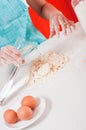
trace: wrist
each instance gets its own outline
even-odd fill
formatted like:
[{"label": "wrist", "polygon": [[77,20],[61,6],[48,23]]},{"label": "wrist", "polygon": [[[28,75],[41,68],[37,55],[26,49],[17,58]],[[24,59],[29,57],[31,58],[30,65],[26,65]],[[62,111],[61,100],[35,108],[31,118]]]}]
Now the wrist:
[{"label": "wrist", "polygon": [[41,15],[42,17],[48,20],[49,20],[54,16],[59,15],[60,11],[52,5],[50,3],[46,3],[42,8]]},{"label": "wrist", "polygon": [[63,12],[58,11],[60,10],[54,9],[50,14],[49,20],[50,19],[57,16],[58,17],[63,14],[61,13]]}]

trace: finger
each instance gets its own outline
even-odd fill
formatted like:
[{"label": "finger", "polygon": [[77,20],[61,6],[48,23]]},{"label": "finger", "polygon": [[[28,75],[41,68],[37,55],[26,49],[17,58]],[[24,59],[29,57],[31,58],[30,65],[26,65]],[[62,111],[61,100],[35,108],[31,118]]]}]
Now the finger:
[{"label": "finger", "polygon": [[58,26],[55,26],[55,31],[57,36],[60,37],[60,33],[59,28]]},{"label": "finger", "polygon": [[70,20],[70,24],[73,29],[77,28],[76,27],[74,23],[75,22]]},{"label": "finger", "polygon": [[70,21],[66,21],[67,30],[67,34],[72,32],[72,29],[75,29],[74,22],[69,20]]},{"label": "finger", "polygon": [[9,64],[12,64],[10,63],[17,65],[18,65],[18,62],[16,61],[11,57],[5,53],[2,53],[2,55],[1,59],[5,59],[3,60],[5,61]]},{"label": "finger", "polygon": [[3,55],[11,60],[12,59],[19,63],[22,63],[22,59],[23,60],[21,56],[19,55],[17,55],[13,52],[11,52],[7,49],[9,48],[4,48],[3,51],[3,53],[6,53]]},{"label": "finger", "polygon": [[72,31],[71,28],[71,25],[74,23],[72,22],[66,18],[65,20],[64,18],[64,21],[67,26],[67,28],[71,29],[70,30],[71,31]]},{"label": "finger", "polygon": [[70,23],[67,23],[66,26],[67,30],[66,28],[67,32],[66,33],[68,34],[72,32],[71,26]]},{"label": "finger", "polygon": [[24,58],[22,61],[22,64],[26,63],[25,62]]},{"label": "finger", "polygon": [[72,32],[72,28],[71,27],[72,23],[68,20],[67,19],[63,19],[62,23],[61,24],[62,28],[63,26],[63,31],[66,36],[67,34]]},{"label": "finger", "polygon": [[67,24],[64,19],[63,16],[59,16],[59,21],[61,26],[64,33],[65,34],[67,34]]},{"label": "finger", "polygon": [[21,55],[21,54],[15,47],[11,46],[6,46],[6,47],[10,52],[14,52],[15,55]]},{"label": "finger", "polygon": [[7,65],[9,65],[9,63],[7,62],[8,61],[3,58],[0,59],[0,60],[2,64]]},{"label": "finger", "polygon": [[49,35],[50,38],[54,36],[54,26],[51,20],[50,22],[50,37]]},{"label": "finger", "polygon": [[65,23],[61,23],[62,29],[65,35],[67,35],[67,24]]},{"label": "finger", "polygon": [[56,35],[58,35],[59,37],[60,33],[60,24],[58,20],[58,18],[59,17],[55,16],[51,19],[51,20],[50,24],[51,22],[50,30],[52,35],[51,35],[52,37],[55,33],[56,31]]},{"label": "finger", "polygon": [[23,64],[24,62],[23,58],[22,60],[20,56],[19,58],[17,57],[18,58],[10,57],[12,56],[3,51],[1,55],[2,55],[2,59],[3,58],[9,62],[10,63],[12,63],[18,66],[18,64]]},{"label": "finger", "polygon": [[52,38],[54,35],[54,28],[52,31],[50,28],[50,33],[49,38]]},{"label": "finger", "polygon": [[55,17],[54,20],[54,26],[56,34],[59,38],[60,35],[60,24],[58,20],[58,17]]},{"label": "finger", "polygon": [[[20,52],[18,50],[14,49],[13,50],[13,46],[12,48],[11,51],[7,45],[5,48],[4,46],[1,50],[4,52],[6,52],[10,55],[15,54],[17,56],[21,56]],[[16,53],[17,50],[19,52],[17,53]],[[16,51],[15,51],[15,50],[16,50]]]},{"label": "finger", "polygon": [[73,27],[75,30],[75,26],[74,21],[70,20],[68,20],[64,15],[64,20],[63,20],[65,24],[69,27]]}]

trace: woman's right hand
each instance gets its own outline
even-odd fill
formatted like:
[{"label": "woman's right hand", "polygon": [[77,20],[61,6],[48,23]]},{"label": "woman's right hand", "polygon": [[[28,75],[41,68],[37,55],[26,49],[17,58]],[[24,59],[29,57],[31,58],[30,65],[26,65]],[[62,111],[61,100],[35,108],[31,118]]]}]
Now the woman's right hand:
[{"label": "woman's right hand", "polygon": [[6,46],[2,48],[1,47],[0,54],[0,62],[3,64],[7,64],[7,65],[11,64],[15,64],[17,67],[19,64],[23,64],[25,62],[21,55],[21,54],[15,47],[11,46],[7,45],[9,46]]}]

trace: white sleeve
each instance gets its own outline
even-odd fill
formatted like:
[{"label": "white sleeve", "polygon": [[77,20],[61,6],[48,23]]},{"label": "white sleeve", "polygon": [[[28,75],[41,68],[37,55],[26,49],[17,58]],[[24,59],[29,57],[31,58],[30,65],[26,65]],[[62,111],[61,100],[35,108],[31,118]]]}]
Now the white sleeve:
[{"label": "white sleeve", "polygon": [[27,0],[22,0],[23,3],[28,7],[29,6],[26,1]]}]

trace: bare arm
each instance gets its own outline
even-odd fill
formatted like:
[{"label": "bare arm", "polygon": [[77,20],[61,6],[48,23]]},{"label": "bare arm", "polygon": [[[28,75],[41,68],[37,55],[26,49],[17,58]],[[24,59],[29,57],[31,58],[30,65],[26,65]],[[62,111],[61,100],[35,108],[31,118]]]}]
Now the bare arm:
[{"label": "bare arm", "polygon": [[68,32],[72,32],[72,28],[70,27],[74,27],[74,23],[73,25],[74,22],[65,17],[61,11],[57,9],[52,5],[49,3],[45,1],[47,0],[26,0],[27,2],[38,14],[39,15],[44,18],[48,20],[49,20],[50,24],[50,36],[51,38],[54,34],[55,31],[56,33],[59,37],[60,31],[60,26],[61,26],[64,33],[65,34],[70,33]]},{"label": "bare arm", "polygon": [[60,12],[54,7],[54,6],[47,2],[45,1],[47,0],[26,0],[29,5],[42,17],[49,20],[51,16],[52,17],[54,15],[55,15]]}]

